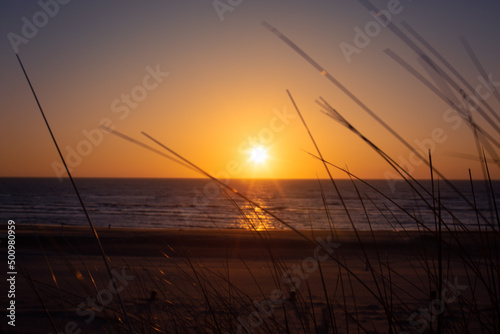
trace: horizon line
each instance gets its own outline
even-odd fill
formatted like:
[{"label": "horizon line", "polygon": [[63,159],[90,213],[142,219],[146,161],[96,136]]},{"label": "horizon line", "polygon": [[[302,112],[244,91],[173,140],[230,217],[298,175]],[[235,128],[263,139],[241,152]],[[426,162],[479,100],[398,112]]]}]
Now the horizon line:
[{"label": "horizon line", "polygon": [[[72,177],[75,179],[153,179],[172,179],[183,180],[211,180],[207,177],[120,177],[98,176],[82,176],[80,177]],[[244,177],[239,178],[229,178],[229,180],[330,180],[330,178],[262,178]],[[62,179],[61,181],[69,180],[69,177],[43,176],[0,176],[0,179]],[[353,180],[358,181],[362,180],[363,181],[380,181],[384,180],[387,181],[404,181],[406,180],[401,178],[388,180],[383,178],[358,178],[353,178]],[[451,181],[470,181],[470,178],[457,178],[455,179],[448,179]],[[428,178],[416,178],[415,181],[432,181]],[[352,180],[349,178],[334,178],[334,180]],[[473,178],[473,181],[484,181],[484,178]],[[500,179],[491,179],[491,181],[500,181]],[[433,180],[437,182],[437,179]]]}]

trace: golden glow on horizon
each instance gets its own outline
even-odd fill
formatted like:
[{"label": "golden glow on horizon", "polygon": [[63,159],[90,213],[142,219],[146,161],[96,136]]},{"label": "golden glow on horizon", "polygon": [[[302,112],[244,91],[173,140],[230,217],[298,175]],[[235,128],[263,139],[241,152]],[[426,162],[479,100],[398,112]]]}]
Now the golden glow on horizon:
[{"label": "golden glow on horizon", "polygon": [[[23,61],[64,157],[74,177],[196,178],[202,175],[121,138],[102,131],[101,122],[134,139],[163,150],[140,134],[143,130],[208,172],[232,178],[279,179],[328,177],[321,162],[308,154],[316,151],[286,91],[290,91],[325,159],[338,166],[348,166],[351,172],[364,179],[391,179],[400,175],[357,135],[320,112],[315,101],[321,96],[358,129],[417,178],[429,178],[428,168],[346,94],[339,92],[329,79],[329,73],[409,143],[424,152],[432,147],[433,163],[447,178],[468,179],[468,168],[475,179],[482,176],[482,163],[446,154],[452,151],[471,156],[476,150],[474,134],[457,112],[449,113],[450,107],[386,55],[383,50],[390,48],[412,66],[419,67],[402,43],[390,32],[367,35],[364,23],[379,23],[372,18],[365,18],[365,9],[354,2],[322,2],[316,7],[300,2],[279,1],[269,7],[267,2],[253,4],[253,10],[227,11],[228,19],[222,26],[212,6],[201,6],[195,11],[185,2],[135,2],[130,6],[116,6],[107,2],[80,2],[80,10],[60,11],[61,19],[53,20],[37,42],[20,45]],[[0,176],[65,177],[62,164],[16,58],[12,56],[8,39],[4,37],[2,50],[8,53],[2,63],[9,89],[0,92],[3,110],[0,131],[5,138],[16,138],[0,142],[0,151],[5,159]],[[484,10],[473,5],[461,6],[489,23],[462,25],[462,16],[439,16],[450,12],[447,5],[412,4],[416,8],[405,10],[400,19],[415,19],[415,29],[443,54],[454,55],[454,64],[481,94],[489,92],[470,66],[470,60],[460,43],[453,43],[454,37],[471,34],[469,38],[494,36],[495,17],[482,16]],[[276,36],[259,25],[265,18],[321,65],[319,72]],[[478,43],[474,51],[482,58],[493,83],[498,81],[495,52],[491,52],[491,43]],[[18,18],[29,14],[30,8],[20,5],[0,7],[9,11],[7,27],[21,34],[22,23]],[[347,57],[339,43],[357,44],[359,35],[352,28],[359,24],[369,46]],[[418,26],[419,14],[433,8],[435,23]],[[88,20],[98,8],[103,14],[91,25]],[[280,24],[285,17],[293,17],[296,25]],[[493,133],[495,129],[478,117],[481,126]],[[500,170],[491,168],[492,178],[500,178]],[[331,34],[332,16],[339,31]],[[498,108],[492,94],[487,102]],[[348,176],[337,171],[334,177],[343,178]],[[432,79],[429,73],[421,72],[428,81]],[[433,139],[434,128],[438,131],[438,140]],[[455,27],[446,32],[439,27]],[[81,47],[71,48],[76,40]],[[34,61],[39,51],[44,55]]]}]

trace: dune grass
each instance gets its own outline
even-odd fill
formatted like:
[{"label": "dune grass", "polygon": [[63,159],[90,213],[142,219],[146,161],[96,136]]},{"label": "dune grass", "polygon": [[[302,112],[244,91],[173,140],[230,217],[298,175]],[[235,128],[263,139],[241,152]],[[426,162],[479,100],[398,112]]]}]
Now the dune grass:
[{"label": "dune grass", "polygon": [[[291,93],[287,92],[316,150],[310,156],[319,160],[329,177],[329,182],[351,225],[352,239],[338,230],[321,180],[319,186],[330,231],[314,231],[314,222],[310,221],[311,231],[299,230],[276,213],[214,176],[150,135],[143,133],[158,149],[113,130],[114,134],[197,171],[218,185],[223,195],[238,211],[248,226],[248,234],[256,248],[249,256],[244,248],[235,254],[234,247],[226,247],[226,254],[210,257],[192,249],[193,243],[183,246],[181,240],[174,246],[168,243],[154,244],[155,254],[131,256],[118,253],[107,257],[113,245],[100,243],[99,234],[88,217],[102,259],[83,253],[72,245],[51,245],[52,255],[43,257],[47,271],[36,276],[27,269],[23,275],[45,316],[46,329],[58,332],[139,333],[448,333],[500,333],[500,219],[485,149],[495,152],[495,139],[475,122],[465,97],[460,113],[472,128],[490,197],[491,212],[479,211],[470,169],[472,199],[463,194],[432,163],[432,152],[418,152],[400,135],[328,73],[327,77],[421,159],[429,168],[430,189],[416,179],[376,144],[376,140],[369,139],[322,97],[316,101],[327,116],[348,129],[386,161],[418,198],[418,204],[433,213],[433,222],[423,220],[417,205],[411,210],[398,204],[399,199],[378,189],[363,179],[325,159]],[[359,231],[343,194],[337,185],[333,171],[349,178],[362,208],[369,231]],[[260,215],[250,216],[241,206],[241,201],[295,234],[303,250],[298,256],[292,247],[277,247],[279,235],[266,229]],[[444,183],[454,188],[466,208],[476,214],[476,226],[472,227],[454,214],[455,208],[446,206],[441,197],[441,187]],[[417,41],[432,52],[427,58],[445,64],[438,72],[453,71],[445,79],[462,94],[473,86],[466,84],[463,88],[450,77],[454,70],[415,31],[410,32],[418,39],[411,45],[424,55],[425,51],[416,45]],[[370,210],[386,218],[388,229],[397,230],[381,241],[381,234],[372,227]],[[265,25],[317,68],[323,69],[287,38],[270,25]],[[386,203],[383,208],[376,205],[372,196],[362,192],[360,186],[371,187]],[[220,240],[231,243],[232,234],[220,229]],[[402,224],[401,216],[408,218],[414,225]],[[38,247],[44,255],[46,244],[40,242]],[[67,278],[63,283],[58,276]]]}]

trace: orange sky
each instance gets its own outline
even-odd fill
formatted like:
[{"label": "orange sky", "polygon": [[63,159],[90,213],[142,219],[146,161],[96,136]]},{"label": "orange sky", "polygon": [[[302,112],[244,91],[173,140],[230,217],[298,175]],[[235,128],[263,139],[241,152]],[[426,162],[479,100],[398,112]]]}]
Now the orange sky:
[{"label": "orange sky", "polygon": [[[355,46],[357,30],[376,29],[376,19],[357,1],[307,2],[298,1],[244,2],[219,15],[213,4],[168,1],[145,3],[130,1],[117,3],[73,2],[64,5],[39,28],[35,36],[16,46],[74,177],[199,177],[194,172],[101,130],[99,123],[112,124],[116,130],[143,142],[155,145],[139,133],[144,131],[208,171],[217,175],[235,178],[311,178],[327,176],[320,163],[308,155],[314,148],[286,93],[288,88],[302,112],[325,158],[365,178],[393,177],[394,171],[360,138],[320,112],[315,100],[322,96],[351,123],[417,178],[429,178],[429,169],[414,159],[410,152],[360,107],[275,35],[262,26],[262,20],[269,22],[298,45],[404,138],[417,148],[433,148],[433,164],[449,178],[468,178],[468,167],[476,178],[483,176],[478,162],[455,155],[478,156],[473,136],[468,124],[449,111],[450,107],[408,73],[383,51],[389,48],[424,75],[430,78],[412,51],[387,28],[382,27],[347,59],[341,45]],[[42,9],[36,2],[19,4],[15,1],[4,1],[0,6],[3,38],[0,53],[2,72],[0,142],[2,161],[0,176],[37,176],[52,177],[63,175],[57,153],[14,55],[10,32],[23,37],[23,16],[29,21]],[[487,74],[500,81],[497,6],[487,2],[444,1],[437,5],[430,1],[401,2],[398,6],[392,0],[375,2],[381,8],[394,10],[392,21],[400,27],[404,19],[455,66],[474,88],[482,85],[479,73],[459,40],[462,35],[469,41]],[[253,146],[264,146],[269,157],[265,163],[257,165],[249,161],[248,149]],[[498,140],[500,134],[474,110],[473,119]],[[491,94],[485,99],[496,111],[500,110],[499,101]],[[499,168],[491,161],[489,170],[494,178],[500,177]],[[346,176],[335,171],[336,178]]]}]

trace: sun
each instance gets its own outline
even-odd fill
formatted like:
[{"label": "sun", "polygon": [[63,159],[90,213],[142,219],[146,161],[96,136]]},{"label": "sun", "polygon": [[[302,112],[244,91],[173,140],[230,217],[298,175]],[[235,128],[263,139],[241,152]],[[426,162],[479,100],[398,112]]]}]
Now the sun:
[{"label": "sun", "polygon": [[255,164],[259,164],[264,163],[267,159],[268,158],[267,154],[267,150],[260,146],[259,146],[251,149],[250,154],[250,160],[254,162]]}]

